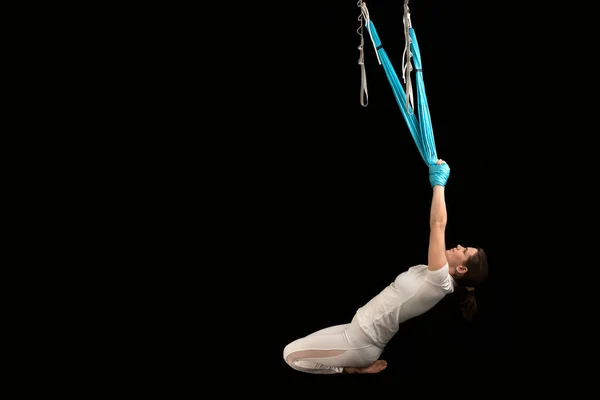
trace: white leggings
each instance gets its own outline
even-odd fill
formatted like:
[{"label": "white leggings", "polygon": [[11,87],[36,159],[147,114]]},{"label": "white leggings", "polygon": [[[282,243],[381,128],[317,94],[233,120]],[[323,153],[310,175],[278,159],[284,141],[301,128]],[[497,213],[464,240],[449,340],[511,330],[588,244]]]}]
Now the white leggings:
[{"label": "white leggings", "polygon": [[377,360],[384,349],[375,345],[365,334],[354,317],[351,323],[334,326],[320,330],[302,338],[296,340],[287,345],[283,352],[285,362],[296,370],[316,374],[334,374],[343,372],[343,367],[365,367]]}]

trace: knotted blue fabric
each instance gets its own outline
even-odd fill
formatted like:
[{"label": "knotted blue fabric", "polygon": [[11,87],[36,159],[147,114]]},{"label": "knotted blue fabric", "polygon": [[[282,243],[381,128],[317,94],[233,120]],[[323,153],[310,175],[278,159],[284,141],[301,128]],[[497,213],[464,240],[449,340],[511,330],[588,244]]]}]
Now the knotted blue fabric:
[{"label": "knotted blue fabric", "polygon": [[432,187],[437,185],[441,186],[445,186],[448,179],[450,173],[450,169],[447,163],[443,162],[442,164],[429,166],[429,179]]}]

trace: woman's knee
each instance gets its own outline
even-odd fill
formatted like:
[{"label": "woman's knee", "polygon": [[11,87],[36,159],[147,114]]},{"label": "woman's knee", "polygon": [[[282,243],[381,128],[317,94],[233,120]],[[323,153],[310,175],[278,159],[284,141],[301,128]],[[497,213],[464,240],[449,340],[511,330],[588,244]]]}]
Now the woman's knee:
[{"label": "woman's knee", "polygon": [[303,343],[302,339],[297,339],[286,346],[283,351],[283,357],[286,363],[293,367],[293,362],[300,358],[306,357],[312,351],[306,349],[306,343]]},{"label": "woman's knee", "polygon": [[286,363],[290,365],[291,365],[292,361],[293,361],[290,356],[291,354],[294,350],[292,346],[295,343],[293,342],[285,346],[284,350],[283,351],[283,357]]}]

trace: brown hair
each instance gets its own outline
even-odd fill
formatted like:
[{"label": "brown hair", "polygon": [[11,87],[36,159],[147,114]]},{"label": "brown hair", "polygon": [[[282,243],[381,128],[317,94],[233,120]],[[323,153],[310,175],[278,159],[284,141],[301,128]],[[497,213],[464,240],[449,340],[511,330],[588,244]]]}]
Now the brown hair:
[{"label": "brown hair", "polygon": [[465,266],[468,270],[464,275],[456,279],[456,282],[460,285],[457,289],[462,314],[464,318],[470,321],[477,312],[477,304],[475,296],[475,287],[482,283],[488,277],[488,265],[487,256],[482,248],[477,248],[477,253],[472,256],[465,262]]}]

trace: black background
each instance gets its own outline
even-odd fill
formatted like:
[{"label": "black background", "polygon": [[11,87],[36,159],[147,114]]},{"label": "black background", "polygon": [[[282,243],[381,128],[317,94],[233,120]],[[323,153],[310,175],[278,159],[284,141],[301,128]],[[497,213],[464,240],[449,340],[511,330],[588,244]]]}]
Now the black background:
[{"label": "black background", "polygon": [[[369,99],[368,107],[360,106],[359,11],[356,1],[309,3],[221,3],[227,10],[205,13],[178,28],[175,39],[162,44],[173,56],[162,61],[172,63],[166,86],[176,88],[178,96],[162,97],[170,110],[157,144],[170,143],[154,160],[164,187],[165,228],[156,237],[163,240],[152,249],[165,251],[156,278],[172,267],[171,285],[158,291],[172,306],[159,309],[167,317],[163,326],[175,338],[161,341],[167,354],[183,361],[157,367],[157,371],[170,370],[186,388],[200,374],[221,376],[233,385],[249,378],[248,389],[294,390],[300,384],[349,384],[410,383],[422,376],[443,376],[460,386],[484,378],[513,383],[556,360],[545,341],[555,337],[574,304],[552,294],[560,292],[550,268],[561,270],[581,245],[567,244],[580,220],[573,217],[578,198],[573,189],[592,175],[569,170],[594,156],[584,142],[592,130],[582,129],[585,102],[573,92],[582,82],[565,75],[565,28],[559,22],[563,11],[549,5],[536,11],[500,2],[416,0],[410,2],[412,22],[419,43],[425,85],[438,157],[446,160],[452,170],[445,190],[448,214],[447,246],[481,246],[488,252],[490,277],[477,291],[479,311],[473,323],[463,323],[447,301],[404,325],[384,351],[389,368],[374,376],[326,376],[306,374],[291,369],[283,360],[283,348],[291,341],[325,327],[351,321],[354,312],[410,266],[426,262],[431,191],[427,169],[410,134],[366,30],[364,47]],[[367,1],[370,16],[397,73],[401,72],[404,42],[402,1]]]}]

